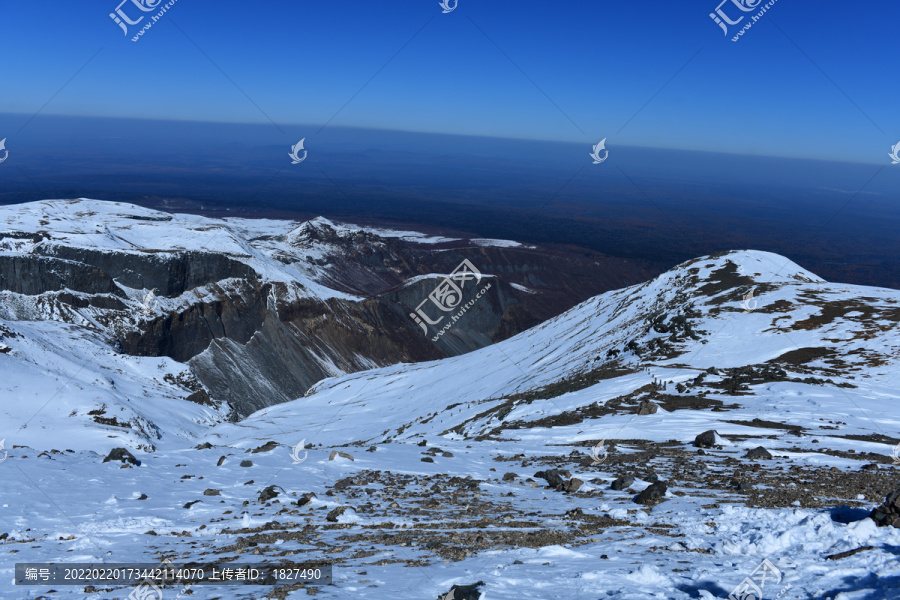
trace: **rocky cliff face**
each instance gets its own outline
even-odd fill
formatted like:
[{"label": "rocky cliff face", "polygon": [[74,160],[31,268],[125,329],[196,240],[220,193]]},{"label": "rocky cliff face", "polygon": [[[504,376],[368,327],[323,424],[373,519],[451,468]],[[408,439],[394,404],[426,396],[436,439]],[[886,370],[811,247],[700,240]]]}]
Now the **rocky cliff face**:
[{"label": "rocky cliff face", "polygon": [[[224,220],[163,213],[131,205],[83,200],[49,201],[0,208],[5,225],[0,232],[0,318],[28,321],[54,320],[83,326],[103,334],[118,351],[134,356],[165,357],[187,364],[209,398],[229,403],[236,417],[298,397],[323,378],[390,364],[437,359],[472,351],[527,329],[593,295],[652,275],[653,267],[555,249],[528,247],[504,241],[455,239],[337,224],[321,218],[306,222],[233,219]],[[429,305],[431,294],[464,259],[482,275],[480,285],[462,290],[459,307],[468,307],[463,314]],[[440,322],[424,329],[410,316],[423,302]]]}]

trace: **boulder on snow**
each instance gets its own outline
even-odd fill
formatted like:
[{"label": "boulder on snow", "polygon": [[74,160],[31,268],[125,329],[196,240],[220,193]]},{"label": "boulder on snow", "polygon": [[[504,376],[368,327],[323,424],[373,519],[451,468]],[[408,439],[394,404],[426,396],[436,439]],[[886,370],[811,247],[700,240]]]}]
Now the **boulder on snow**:
[{"label": "boulder on snow", "polygon": [[312,499],[317,497],[315,493],[309,492],[310,493],[305,493],[301,495],[301,497],[297,500],[296,505],[300,507],[304,506],[310,503]]},{"label": "boulder on snow", "polygon": [[717,439],[719,434],[714,430],[709,430],[696,436],[694,443],[695,446],[702,448],[711,448],[719,443]]},{"label": "boulder on snow", "polygon": [[279,495],[279,487],[275,485],[270,485],[261,491],[258,497],[258,502],[265,503]]},{"label": "boulder on snow", "polygon": [[355,510],[349,506],[339,506],[328,513],[326,517],[326,521],[331,522],[337,522],[339,517],[345,513],[348,509]]},{"label": "boulder on snow", "polygon": [[544,479],[550,487],[557,488],[565,484],[565,477],[571,477],[571,473],[565,470],[549,469],[548,470],[535,473],[534,477]]},{"label": "boulder on snow", "polygon": [[652,506],[664,500],[664,497],[667,490],[667,485],[661,481],[655,481],[654,483],[638,494],[634,501],[641,504]]},{"label": "boulder on snow", "polygon": [[654,414],[656,414],[659,408],[657,404],[649,400],[644,400],[640,402],[637,413],[640,416]]},{"label": "boulder on snow", "polygon": [[563,483],[562,487],[562,491],[569,493],[574,493],[582,486],[584,482],[577,478],[573,478]]},{"label": "boulder on snow", "polygon": [[634,477],[629,475],[625,475],[617,478],[612,482],[610,486],[612,490],[618,491],[626,489],[631,486],[634,482]]},{"label": "boulder on snow", "polygon": [[891,526],[900,528],[900,488],[899,488],[887,496],[883,504],[873,510],[869,516],[875,521],[878,526]]},{"label": "boulder on snow", "polygon": [[274,441],[270,441],[265,444],[252,450],[251,449],[251,453],[257,453],[268,452],[278,447],[278,443]]},{"label": "boulder on snow", "polygon": [[745,454],[744,458],[755,459],[773,459],[772,455],[762,446],[759,446],[750,450]]},{"label": "boulder on snow", "polygon": [[119,461],[132,464],[138,466],[141,464],[126,448],[113,448],[102,462]]},{"label": "boulder on snow", "polygon": [[457,585],[453,585],[448,593],[439,596],[437,600],[478,600],[481,598],[481,594],[478,589],[479,587],[484,585],[484,581],[478,581],[477,583],[465,586]]},{"label": "boulder on snow", "polygon": [[336,459],[334,458],[340,457],[345,458],[351,461],[355,460],[351,454],[339,451],[333,450],[330,454],[328,461],[332,461]]}]

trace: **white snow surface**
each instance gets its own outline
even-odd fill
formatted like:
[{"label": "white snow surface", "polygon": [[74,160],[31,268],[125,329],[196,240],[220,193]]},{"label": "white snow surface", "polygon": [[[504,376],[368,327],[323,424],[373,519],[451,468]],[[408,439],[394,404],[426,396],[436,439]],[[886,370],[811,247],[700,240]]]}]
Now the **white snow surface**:
[{"label": "white snow surface", "polygon": [[[775,456],[763,468],[787,464],[859,470],[854,454],[890,455],[900,429],[900,331],[897,326],[900,291],[828,283],[783,257],[753,250],[693,260],[647,283],[604,294],[511,339],[462,356],[429,363],[404,364],[326,379],[295,401],[262,410],[237,423],[222,423],[214,410],[185,401],[187,392],[165,380],[184,373],[186,367],[168,359],[127,357],[110,351],[107,341],[81,327],[50,321],[0,320],[5,331],[0,349],[3,492],[0,507],[0,598],[127,598],[131,587],[87,593],[79,586],[13,586],[14,562],[157,562],[162,554],[180,560],[210,560],[207,549],[226,547],[251,534],[240,530],[273,522],[323,523],[325,513],[346,501],[326,494],[337,480],[371,471],[481,479],[480,496],[498,505],[513,501],[521,515],[541,513],[540,527],[568,531],[567,510],[624,521],[563,543],[534,547],[500,546],[450,562],[417,544],[353,546],[342,539],[391,521],[394,531],[422,526],[416,519],[350,511],[321,531],[322,547],[290,540],[259,544],[262,559],[276,550],[304,560],[345,559],[335,570],[335,585],[319,588],[320,598],[434,599],[456,585],[483,581],[481,600],[562,599],[571,600],[724,598],[766,558],[780,570],[780,581],[767,584],[764,598],[900,599],[900,529],[879,528],[863,516],[884,498],[860,494],[857,520],[842,523],[823,508],[756,508],[744,506],[738,494],[721,495],[671,482],[666,501],[651,509],[635,504],[631,491],[610,491],[607,483],[619,475],[601,463],[571,473],[585,482],[584,493],[566,494],[522,481],[545,463],[524,467],[506,461],[588,453],[595,441],[618,442],[617,453],[635,452],[633,440],[690,445],[697,433],[714,428],[722,444],[708,454],[739,459],[746,450],[763,444]],[[271,266],[277,242],[246,240],[293,235],[302,223],[169,215],[124,204],[78,200],[41,203],[40,217],[56,238],[86,246],[138,252],[148,248],[214,249],[250,262],[271,277],[295,280],[303,274]],[[761,365],[793,351],[833,347],[838,359],[822,356],[790,371],[795,380],[754,383],[744,394],[711,393],[729,408],[664,409],[644,417],[622,410],[555,424],[549,418],[600,407],[665,380],[668,394],[710,369]],[[668,337],[647,327],[652,314],[677,315],[693,304],[696,337],[676,342],[677,356],[646,360],[626,347]],[[196,586],[190,598],[262,598],[266,588]],[[36,231],[34,208],[1,207],[5,230]],[[547,387],[593,371],[613,361],[617,372],[557,395]],[[114,446],[129,446],[143,464],[128,468],[101,459]],[[802,426],[808,432],[798,437],[746,424],[756,419]],[[102,407],[104,417],[143,424],[143,432],[99,424],[87,413]],[[294,516],[287,501],[311,490],[318,497]],[[262,487],[275,484],[285,493],[265,506],[255,499]],[[419,441],[453,455],[423,462]],[[290,449],[305,441],[309,458],[294,465]],[[873,548],[834,562],[823,557],[864,546]],[[19,251],[32,241],[6,239],[0,251]],[[270,439],[280,444],[274,451],[244,454]],[[332,448],[352,453],[355,460],[327,460]],[[522,477],[508,482],[499,477],[509,468]],[[896,480],[897,467],[887,463],[880,467]],[[309,280],[310,294],[330,293]],[[308,596],[302,588],[286,594],[293,599]],[[810,375],[831,383],[803,382]],[[855,499],[833,498],[834,507]],[[693,459],[712,465],[710,455]],[[635,492],[650,485],[638,480]]]}]

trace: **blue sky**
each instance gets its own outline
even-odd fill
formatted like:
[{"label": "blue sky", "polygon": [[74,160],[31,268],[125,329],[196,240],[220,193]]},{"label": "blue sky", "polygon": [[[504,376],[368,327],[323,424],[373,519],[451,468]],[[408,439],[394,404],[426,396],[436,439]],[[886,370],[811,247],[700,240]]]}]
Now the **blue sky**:
[{"label": "blue sky", "polygon": [[[276,122],[289,144],[304,136],[313,139],[321,125],[361,127],[592,143],[607,137],[607,146],[626,145],[828,159],[884,164],[891,146],[900,139],[900,79],[897,75],[897,28],[900,4],[884,0],[864,4],[780,0],[735,44],[708,18],[718,1],[648,2],[571,1],[562,3],[459,0],[456,10],[444,15],[436,0],[377,2],[179,1],[135,44],[109,17],[119,0],[77,3],[2,3],[0,25],[6,59],[0,62],[0,112],[21,114],[22,125],[43,106],[42,115],[73,115],[257,123]],[[141,14],[129,0],[122,9],[135,17]],[[738,16],[730,1],[722,8]]]}]

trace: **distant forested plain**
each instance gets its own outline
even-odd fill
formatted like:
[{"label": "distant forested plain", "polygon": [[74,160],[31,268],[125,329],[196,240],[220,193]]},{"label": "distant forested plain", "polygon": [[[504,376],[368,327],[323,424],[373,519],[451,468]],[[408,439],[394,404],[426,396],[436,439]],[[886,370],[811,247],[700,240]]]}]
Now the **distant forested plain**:
[{"label": "distant forested plain", "polygon": [[[0,205],[50,198],[86,197],[135,203],[163,210],[211,215],[300,219],[321,215],[363,223],[384,223],[584,249],[609,255],[651,261],[663,270],[694,256],[725,250],[750,248],[778,252],[831,281],[900,288],[900,169],[885,165],[828,162],[790,158],[747,156],[623,146],[608,142],[609,160],[592,165],[589,140],[582,144],[327,127],[319,132],[317,127],[204,123],[41,116],[5,144],[11,155],[0,167]],[[293,165],[287,153],[303,137],[308,156],[301,164]],[[21,127],[22,115],[0,115],[0,126],[7,132]]]}]

